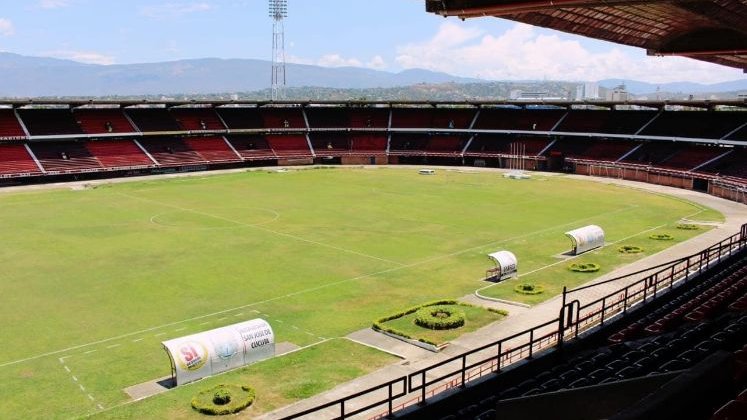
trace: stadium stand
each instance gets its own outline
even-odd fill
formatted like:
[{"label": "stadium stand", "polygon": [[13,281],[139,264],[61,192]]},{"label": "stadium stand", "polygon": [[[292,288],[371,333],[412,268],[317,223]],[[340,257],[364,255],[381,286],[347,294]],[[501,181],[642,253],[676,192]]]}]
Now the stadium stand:
[{"label": "stadium stand", "polygon": [[8,176],[25,174],[32,175],[42,173],[36,164],[26,148],[24,144],[0,144],[0,176]]},{"label": "stadium stand", "polygon": [[552,142],[549,138],[544,138],[520,137],[508,135],[494,134],[480,134],[475,137],[466,151],[465,156],[487,157],[510,153],[510,148],[512,143],[516,143],[524,145],[526,149],[526,154],[531,156],[538,155]]},{"label": "stadium stand", "polygon": [[310,135],[311,144],[316,154],[324,156],[334,156],[334,157],[351,154],[353,151],[350,138],[346,133],[315,133]]},{"label": "stadium stand", "polygon": [[168,132],[181,131],[182,129],[170,113],[166,108],[159,108],[152,107],[148,108],[127,108],[125,112],[141,132]]},{"label": "stadium stand", "polygon": [[145,153],[131,140],[100,140],[85,143],[85,146],[88,150],[104,167],[109,168],[151,167],[155,165]]},{"label": "stadium stand", "polygon": [[331,127],[348,128],[350,127],[350,113],[347,108],[339,106],[315,106],[311,107],[306,107],[305,110],[309,123],[310,128],[327,128]]},{"label": "stadium stand", "polygon": [[562,109],[528,109],[506,108],[482,108],[474,128],[481,129],[508,130],[535,131],[551,131],[569,111]]},{"label": "stadium stand", "polygon": [[272,135],[265,137],[268,143],[278,158],[307,158],[313,156],[305,135]]},{"label": "stadium stand", "polygon": [[228,141],[239,154],[242,159],[251,161],[258,160],[267,160],[276,159],[277,156],[274,152],[265,138],[261,136],[227,136]]},{"label": "stadium stand", "polygon": [[13,110],[11,109],[0,109],[0,138],[25,138],[26,136]]},{"label": "stadium stand", "polygon": [[265,128],[274,129],[301,129],[306,128],[306,123],[301,108],[264,107],[259,109]]},{"label": "stadium stand", "polygon": [[186,165],[203,164],[208,163],[200,154],[196,152],[180,138],[160,137],[141,140],[141,144],[158,163],[163,166],[175,166]]},{"label": "stadium stand", "polygon": [[387,128],[389,124],[390,109],[384,108],[379,108],[371,106],[369,107],[348,107],[349,117],[350,128]]},{"label": "stadium stand", "polygon": [[74,119],[86,134],[130,133],[137,132],[129,121],[125,116],[123,111],[118,108],[114,109],[110,108],[77,108],[73,110]]},{"label": "stadium stand", "polygon": [[229,129],[259,129],[264,127],[264,123],[257,107],[221,107],[216,108],[218,114]]},{"label": "stadium stand", "polygon": [[558,126],[555,131],[562,132],[596,133],[619,134],[635,134],[657,115],[657,111],[612,111],[590,110],[572,110],[569,113]]},{"label": "stadium stand", "polygon": [[369,153],[373,152],[377,154],[382,154],[386,153],[388,140],[386,134],[377,134],[373,133],[369,134],[363,133],[352,133],[350,136],[351,149],[355,152],[364,152]]},{"label": "stadium stand", "polygon": [[433,116],[434,117],[432,108],[392,108],[392,128],[434,128]]},{"label": "stadium stand", "polygon": [[42,136],[84,134],[75,120],[69,108],[58,108],[54,109],[48,108],[19,108],[18,113],[31,136]]},{"label": "stadium stand", "polygon": [[717,161],[700,169],[701,171],[711,173],[747,179],[747,165],[744,164],[747,162],[747,149],[739,147],[733,147],[730,153]]},{"label": "stadium stand", "polygon": [[615,162],[633,150],[639,144],[632,141],[608,140],[595,140],[583,138],[567,138],[557,141],[548,151],[557,151],[570,158],[574,158]]},{"label": "stadium stand", "polygon": [[44,142],[42,143],[30,143],[30,147],[36,157],[44,169],[48,172],[57,172],[62,173],[84,171],[93,171],[104,168],[98,160],[89,151],[84,143],[80,142]]},{"label": "stadium stand", "polygon": [[208,130],[225,130],[226,128],[217,113],[213,108],[204,107],[198,108],[174,107],[169,110],[178,124],[185,130],[193,131]]},{"label": "stadium stand", "polygon": [[187,146],[199,154],[206,162],[236,162],[241,161],[240,157],[229,145],[223,137],[200,137],[198,138],[185,138],[184,141]]},{"label": "stadium stand", "polygon": [[719,139],[736,129],[747,121],[747,114],[741,112],[715,111],[667,111],[662,113],[649,125],[641,131],[640,135]]}]

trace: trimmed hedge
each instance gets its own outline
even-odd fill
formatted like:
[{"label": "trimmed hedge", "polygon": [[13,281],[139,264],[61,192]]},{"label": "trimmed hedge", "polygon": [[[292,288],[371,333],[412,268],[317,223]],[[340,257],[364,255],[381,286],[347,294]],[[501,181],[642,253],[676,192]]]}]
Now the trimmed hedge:
[{"label": "trimmed hedge", "polygon": [[458,328],[464,325],[465,321],[465,313],[454,307],[455,305],[438,305],[434,306],[429,306],[421,308],[416,312],[415,324],[421,327],[436,330],[445,330]]},{"label": "trimmed hedge", "polygon": [[653,234],[649,236],[649,238],[654,240],[669,241],[674,239],[675,238],[671,235],[667,234]]},{"label": "trimmed hedge", "polygon": [[540,294],[544,292],[544,286],[536,285],[528,283],[522,283],[524,284],[519,284],[514,287],[514,292],[525,295],[536,295]]},{"label": "trimmed hedge", "polygon": [[626,245],[619,247],[618,250],[620,253],[629,254],[636,254],[641,253],[645,250],[644,249],[638,246],[630,245]]},{"label": "trimmed hedge", "polygon": [[600,270],[600,265],[595,263],[573,263],[568,266],[568,269],[575,272],[589,273],[590,272],[596,272]]},{"label": "trimmed hedge", "polygon": [[[430,302],[407,309],[378,319],[373,322],[372,327],[375,330],[397,335],[406,339],[416,339],[404,332],[384,325],[384,323],[416,312],[420,309],[425,307],[441,305],[456,305],[472,307],[476,305],[473,305],[464,303],[451,299],[444,299]],[[494,313],[505,316],[509,315],[507,311],[500,309],[488,308],[487,310]],[[429,340],[421,338],[416,340],[427,344],[436,345],[438,344]]]},{"label": "trimmed hedge", "polygon": [[677,227],[677,229],[686,230],[698,230],[701,228],[697,225],[693,224],[678,224]]},{"label": "trimmed hedge", "polygon": [[203,391],[192,398],[191,403],[192,408],[203,414],[210,415],[225,415],[238,413],[253,404],[256,397],[255,390],[248,386],[229,385],[221,384]]}]

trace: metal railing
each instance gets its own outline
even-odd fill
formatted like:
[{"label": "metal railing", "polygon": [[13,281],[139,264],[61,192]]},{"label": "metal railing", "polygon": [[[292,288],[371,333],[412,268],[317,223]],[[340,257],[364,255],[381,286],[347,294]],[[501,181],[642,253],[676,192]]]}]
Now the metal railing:
[{"label": "metal railing", "polygon": [[[577,338],[581,332],[603,325],[614,317],[625,316],[632,307],[645,304],[675,286],[691,280],[713,265],[747,246],[747,223],[741,231],[695,254],[629,274],[593,284],[563,291],[562,305],[558,317],[536,326],[444,360],[409,374],[333,401],[284,417],[290,419],[308,416],[342,419],[350,417],[384,406],[384,410],[368,416],[373,419],[382,418],[409,406],[424,403],[430,398],[452,388],[465,387],[469,382],[489,373],[499,373],[503,368],[522,360],[533,358],[536,353],[547,348],[561,345],[566,341]],[[628,284],[591,302],[582,305],[578,300],[569,300],[573,293],[610,284],[622,280]],[[397,401],[409,395],[407,400]]]}]

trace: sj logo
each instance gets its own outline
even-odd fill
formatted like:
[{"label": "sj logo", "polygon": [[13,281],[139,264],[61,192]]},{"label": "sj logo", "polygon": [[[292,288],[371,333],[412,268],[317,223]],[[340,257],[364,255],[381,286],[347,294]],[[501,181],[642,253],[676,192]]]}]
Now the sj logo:
[{"label": "sj logo", "polygon": [[191,371],[198,370],[204,366],[207,361],[208,357],[206,348],[202,344],[194,342],[189,342],[181,346],[179,350],[179,364],[182,369]]}]

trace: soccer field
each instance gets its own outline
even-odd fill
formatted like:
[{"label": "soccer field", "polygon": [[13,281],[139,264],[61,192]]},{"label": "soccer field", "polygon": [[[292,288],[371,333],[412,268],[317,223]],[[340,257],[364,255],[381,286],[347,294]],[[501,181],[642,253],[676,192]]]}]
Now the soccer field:
[{"label": "soccer field", "polygon": [[[247,382],[257,387],[258,400],[252,410],[259,414],[317,393],[396,360],[390,356],[340,338],[370,325],[374,319],[423,302],[444,298],[459,298],[487,285],[479,279],[492,264],[485,254],[506,248],[518,255],[520,274],[536,271],[519,279],[545,286],[545,294],[529,297],[515,294],[512,281],[486,289],[484,295],[533,303],[549,298],[563,287],[590,281],[595,275],[572,273],[556,257],[571,247],[563,232],[593,223],[605,228],[608,242],[641,246],[647,251],[636,256],[620,255],[614,245],[578,259],[602,264],[599,275],[704,232],[674,229],[679,219],[722,220],[719,213],[682,200],[628,188],[558,176],[535,176],[530,180],[506,180],[498,172],[465,172],[438,170],[436,176],[420,176],[415,168],[337,169],[263,171],[109,184],[77,191],[65,189],[0,193],[0,284],[2,328],[0,332],[0,412],[12,418],[70,418],[96,413],[113,417],[190,417],[189,398],[205,386],[199,384],[128,405],[127,387],[168,375],[171,368],[160,341],[259,317],[266,319],[275,330],[276,340],[309,348],[226,375],[233,382]],[[650,241],[651,233],[672,233],[674,241]]]}]

